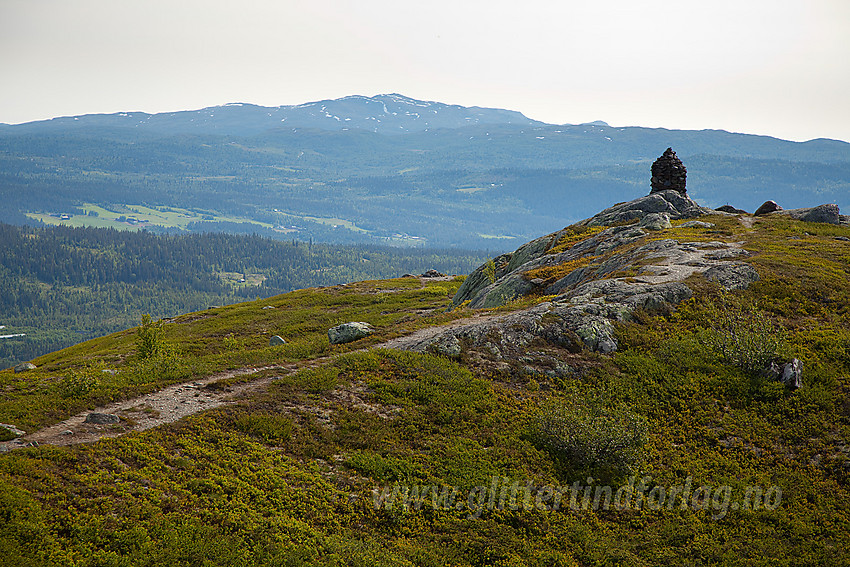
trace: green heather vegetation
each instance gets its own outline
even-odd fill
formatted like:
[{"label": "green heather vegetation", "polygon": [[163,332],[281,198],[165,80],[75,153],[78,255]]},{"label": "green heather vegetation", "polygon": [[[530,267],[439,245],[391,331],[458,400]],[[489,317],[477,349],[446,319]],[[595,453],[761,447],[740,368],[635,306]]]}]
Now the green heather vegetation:
[{"label": "green heather vegetation", "polygon": [[[0,455],[0,565],[136,566],[227,565],[567,565],[834,565],[850,563],[850,291],[850,245],[835,236],[850,237],[850,228],[759,218],[751,231],[732,220],[716,229],[743,242],[762,278],[745,290],[725,293],[697,276],[688,281],[696,295],[667,315],[640,313],[617,329],[619,350],[611,356],[585,351],[566,355],[573,374],[557,378],[485,371],[472,361],[368,347],[410,331],[475,314],[467,309],[444,311],[461,279],[423,284],[414,279],[397,279],[305,290],[182,316],[158,325],[154,322],[37,358],[38,369],[24,374],[0,371],[0,421],[30,430],[99,404],[229,368],[290,363],[298,372],[262,371],[259,376],[279,376],[265,391],[165,426],[87,445],[28,447]],[[482,507],[493,479],[501,486],[516,484],[522,502],[525,488],[641,484],[658,498],[661,487],[694,486],[682,507],[682,490],[659,510],[582,507],[582,490],[573,509],[565,492],[560,510],[547,509],[556,492],[538,490],[529,505]],[[767,346],[802,360],[805,386],[796,391],[763,377],[731,354],[762,355],[713,340],[730,329],[776,340]],[[330,325],[358,319],[376,326],[375,336],[344,346],[329,346],[325,332]],[[660,236],[693,239],[690,229],[672,228]],[[281,334],[287,345],[267,347],[271,334]],[[450,497],[449,488],[458,489],[458,506]]]}]

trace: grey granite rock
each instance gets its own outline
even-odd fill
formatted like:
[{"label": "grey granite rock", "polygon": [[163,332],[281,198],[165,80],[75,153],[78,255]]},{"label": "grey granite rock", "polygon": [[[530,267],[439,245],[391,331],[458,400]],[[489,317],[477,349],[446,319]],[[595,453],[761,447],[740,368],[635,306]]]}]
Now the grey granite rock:
[{"label": "grey granite rock", "polygon": [[707,229],[714,228],[716,224],[695,220],[691,220],[693,221],[688,221],[679,225],[679,228],[702,228]]},{"label": "grey granite rock", "polygon": [[672,228],[669,215],[666,213],[649,213],[642,218],[639,223],[638,227],[648,230],[657,231]]},{"label": "grey granite rock", "polygon": [[818,222],[838,225],[840,222],[839,206],[835,204],[825,204],[815,207],[809,208],[789,209],[778,211],[778,214],[790,216],[792,218],[807,222]]},{"label": "grey granite rock", "polygon": [[373,327],[369,324],[364,322],[348,322],[336,326],[328,330],[328,336],[330,344],[341,344],[351,342],[365,337],[371,335],[374,331]]},{"label": "grey granite rock", "polygon": [[752,283],[758,281],[760,277],[757,271],[749,264],[741,262],[728,262],[709,268],[705,273],[705,278],[711,281],[716,281],[727,290],[745,289]]},{"label": "grey granite rock", "polygon": [[94,412],[87,414],[84,423],[105,425],[110,424],[117,424],[121,421],[119,415]]}]

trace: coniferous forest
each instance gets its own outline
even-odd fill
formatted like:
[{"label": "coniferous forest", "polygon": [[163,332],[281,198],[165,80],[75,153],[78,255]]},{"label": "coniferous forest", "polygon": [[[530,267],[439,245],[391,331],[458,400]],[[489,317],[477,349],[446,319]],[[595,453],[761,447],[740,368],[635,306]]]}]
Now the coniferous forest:
[{"label": "coniferous forest", "polygon": [[0,336],[23,335],[0,339],[0,364],[2,368],[88,339],[136,325],[143,314],[151,314],[155,319],[261,297],[266,297],[305,287],[324,286],[354,281],[396,277],[408,273],[419,274],[431,268],[447,273],[467,273],[487,259],[482,251],[399,249],[364,245],[348,246],[274,240],[258,236],[214,233],[173,236],[110,229],[58,227],[35,228],[0,224],[0,327]]}]

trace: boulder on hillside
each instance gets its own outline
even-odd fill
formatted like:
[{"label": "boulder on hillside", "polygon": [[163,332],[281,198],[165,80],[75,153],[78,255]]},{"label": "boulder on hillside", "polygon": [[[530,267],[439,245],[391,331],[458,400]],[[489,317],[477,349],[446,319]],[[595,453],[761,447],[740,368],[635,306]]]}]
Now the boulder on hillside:
[{"label": "boulder on hillside", "polygon": [[19,364],[14,367],[14,372],[17,373],[24,372],[36,369],[37,366],[29,362],[24,362]]},{"label": "boulder on hillside", "polygon": [[275,335],[270,338],[269,342],[269,346],[277,346],[281,345],[286,344],[286,342],[282,337],[278,335]]},{"label": "boulder on hillside", "polygon": [[348,322],[336,326],[328,330],[328,336],[330,344],[341,344],[351,342],[365,337],[371,335],[374,331],[373,327],[368,323],[364,322]]},{"label": "boulder on hillside", "polygon": [[755,216],[760,216],[768,214],[774,212],[783,210],[775,201],[769,200],[762,204],[753,214]]},{"label": "boulder on hillside", "polygon": [[767,201],[758,208],[753,216],[761,216],[773,213],[789,217],[793,219],[808,222],[817,222],[837,225],[844,224],[848,224],[848,217],[841,215],[837,204],[824,204],[814,207],[790,209],[784,209],[773,201]]},{"label": "boulder on hillside", "polygon": [[434,269],[430,269],[420,275],[420,277],[425,278],[431,278],[444,277],[447,275]]},{"label": "boulder on hillside", "polygon": [[88,414],[83,423],[104,425],[113,424],[117,424],[121,421],[119,415],[94,412]]}]

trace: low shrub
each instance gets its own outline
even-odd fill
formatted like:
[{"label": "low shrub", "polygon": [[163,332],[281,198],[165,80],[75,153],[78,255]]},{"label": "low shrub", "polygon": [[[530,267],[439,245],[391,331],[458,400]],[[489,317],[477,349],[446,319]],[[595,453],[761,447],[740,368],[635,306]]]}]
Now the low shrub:
[{"label": "low shrub", "polygon": [[268,444],[279,445],[289,440],[291,436],[293,425],[292,420],[285,416],[279,414],[267,412],[250,412],[244,411],[237,414],[234,419],[234,427],[239,431],[257,438]]},{"label": "low shrub", "polygon": [[58,387],[61,397],[66,398],[81,399],[89,395],[99,384],[98,377],[92,369],[88,367],[69,371],[65,377],[58,383]]},{"label": "low shrub", "polygon": [[717,302],[708,306],[708,317],[711,322],[711,327],[700,334],[700,341],[720,355],[725,362],[755,375],[773,360],[782,359],[790,359],[790,349],[783,331],[777,328],[769,318],[755,305],[735,298],[724,292]]},{"label": "low shrub", "polygon": [[5,427],[0,426],[0,442],[9,441],[18,437],[14,433]]},{"label": "low shrub", "polygon": [[603,476],[614,477],[632,471],[643,462],[645,445],[647,440],[647,424],[643,418],[623,407],[610,406],[597,396],[574,396],[569,399],[551,400],[541,407],[534,422],[533,439],[536,445],[547,452],[566,469],[572,472],[587,472]]}]

